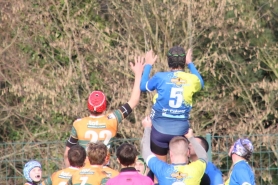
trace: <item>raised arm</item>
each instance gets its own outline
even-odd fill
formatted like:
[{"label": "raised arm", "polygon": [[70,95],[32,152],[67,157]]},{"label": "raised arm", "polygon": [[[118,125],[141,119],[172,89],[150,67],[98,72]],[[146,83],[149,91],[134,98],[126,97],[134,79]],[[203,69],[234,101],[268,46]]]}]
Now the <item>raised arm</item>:
[{"label": "raised arm", "polygon": [[149,51],[145,54],[145,60],[146,64],[144,68],[142,79],[140,85],[141,92],[142,91],[147,91],[147,86],[146,86],[149,79],[150,72],[152,68],[152,66],[156,60],[157,59],[157,55],[154,55],[153,51],[151,50]]},{"label": "raised arm", "polygon": [[186,58],[186,63],[191,73],[197,76],[200,81],[202,89],[204,86],[204,82],[200,74],[196,68],[192,61],[192,49],[190,49],[187,51]]},{"label": "raised arm", "polygon": [[144,58],[142,57],[135,57],[135,64],[131,63],[130,62],[130,66],[135,75],[135,78],[133,87],[130,99],[129,99],[128,103],[131,109],[132,109],[139,103],[140,97],[140,83],[144,66]]},{"label": "raised arm", "polygon": [[189,141],[192,145],[198,158],[201,159],[202,159],[207,162],[208,161],[208,157],[206,152],[202,145],[198,143],[194,137],[193,132],[193,131],[191,128],[189,129],[187,134],[185,134],[185,136]]},{"label": "raised arm", "polygon": [[153,153],[151,152],[150,145],[150,141],[151,127],[152,125],[151,120],[149,116],[145,117],[142,121],[142,124],[144,128],[144,132],[141,142],[141,147],[142,155],[145,161],[147,162],[148,157],[152,155]]}]

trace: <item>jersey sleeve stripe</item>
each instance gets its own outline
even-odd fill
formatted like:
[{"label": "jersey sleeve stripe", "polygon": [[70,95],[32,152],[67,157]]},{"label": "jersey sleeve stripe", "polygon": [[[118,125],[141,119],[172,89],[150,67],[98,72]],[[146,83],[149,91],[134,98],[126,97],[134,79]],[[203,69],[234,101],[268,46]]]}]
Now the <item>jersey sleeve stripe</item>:
[{"label": "jersey sleeve stripe", "polygon": [[118,123],[122,123],[121,122],[123,119],[123,115],[121,111],[120,110],[116,110],[113,112],[116,118]]},{"label": "jersey sleeve stripe", "polygon": [[153,154],[151,155],[150,155],[147,157],[146,164],[149,166],[148,164],[150,159],[154,157],[157,157]]},{"label": "jersey sleeve stripe", "polygon": [[146,90],[150,92],[152,91],[148,88],[148,80],[146,83]]}]

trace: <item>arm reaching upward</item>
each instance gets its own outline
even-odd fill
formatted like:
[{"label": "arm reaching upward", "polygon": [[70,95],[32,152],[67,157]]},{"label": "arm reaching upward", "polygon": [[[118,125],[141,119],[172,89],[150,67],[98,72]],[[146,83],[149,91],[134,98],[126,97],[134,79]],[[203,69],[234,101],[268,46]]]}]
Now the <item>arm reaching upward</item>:
[{"label": "arm reaching upward", "polygon": [[196,68],[192,61],[192,49],[190,49],[192,48],[188,49],[186,56],[186,62],[185,62],[187,65],[191,73],[197,76],[200,81],[201,85],[201,88],[204,88],[204,82],[200,74]]},{"label": "arm reaching upward", "polygon": [[155,62],[157,58],[157,55],[154,55],[153,51],[151,50],[149,51],[145,54],[145,58],[146,64],[144,68],[142,79],[140,85],[140,89],[143,91],[147,91],[147,87],[146,86],[149,79],[149,75],[152,68],[152,66]]},{"label": "arm reaching upward", "polygon": [[135,75],[135,78],[133,87],[130,99],[129,99],[128,103],[132,109],[139,103],[140,97],[140,83],[142,75],[142,74],[144,67],[144,59],[145,58],[137,56],[139,57],[135,57],[135,64],[131,63],[130,62],[130,66]]},{"label": "arm reaching upward", "polygon": [[195,139],[193,134],[193,130],[191,128],[189,129],[187,134],[185,134],[185,136],[189,141],[192,145],[198,158],[201,159],[202,159],[207,162],[208,160],[207,154],[205,150],[201,144],[196,141],[196,139]]},{"label": "arm reaching upward", "polygon": [[144,132],[141,143],[141,147],[142,155],[145,161],[147,161],[148,157],[153,154],[152,153],[150,147],[150,141],[151,127],[152,125],[151,120],[149,116],[145,117],[142,121],[142,124],[144,128]]}]

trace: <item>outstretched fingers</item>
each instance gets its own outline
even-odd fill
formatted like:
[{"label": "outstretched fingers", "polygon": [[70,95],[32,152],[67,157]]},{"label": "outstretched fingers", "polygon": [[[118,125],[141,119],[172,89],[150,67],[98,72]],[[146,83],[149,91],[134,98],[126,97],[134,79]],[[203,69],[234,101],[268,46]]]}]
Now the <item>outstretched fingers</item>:
[{"label": "outstretched fingers", "polygon": [[134,65],[131,61],[130,64],[131,69],[135,72],[133,73],[142,73],[143,69],[144,69],[145,61],[144,57],[140,56],[135,56],[134,59]]}]

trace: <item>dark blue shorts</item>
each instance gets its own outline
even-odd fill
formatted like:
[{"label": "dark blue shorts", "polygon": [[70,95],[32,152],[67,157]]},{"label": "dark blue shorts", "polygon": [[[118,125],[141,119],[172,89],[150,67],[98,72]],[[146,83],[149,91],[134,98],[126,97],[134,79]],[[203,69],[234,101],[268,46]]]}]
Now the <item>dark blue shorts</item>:
[{"label": "dark blue shorts", "polygon": [[169,143],[172,138],[176,136],[177,135],[171,135],[165,134],[158,132],[152,125],[151,136],[151,150],[154,154],[161,155],[167,155],[169,148]]}]

